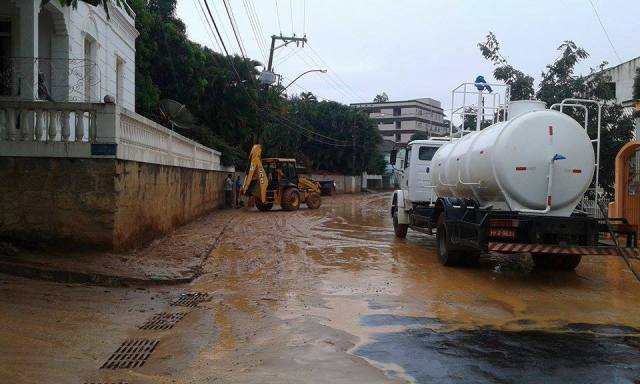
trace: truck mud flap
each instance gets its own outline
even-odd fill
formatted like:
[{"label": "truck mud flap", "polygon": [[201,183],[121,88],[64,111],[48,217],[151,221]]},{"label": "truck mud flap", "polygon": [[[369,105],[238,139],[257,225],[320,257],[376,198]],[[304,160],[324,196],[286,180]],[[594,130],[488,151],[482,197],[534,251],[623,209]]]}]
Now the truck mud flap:
[{"label": "truck mud flap", "polygon": [[[529,253],[552,254],[588,255],[619,256],[618,249],[614,246],[563,246],[547,245],[533,244],[511,243],[507,243],[489,242],[486,250],[502,253]],[[619,248],[625,255],[632,258],[640,258],[640,248]]]}]

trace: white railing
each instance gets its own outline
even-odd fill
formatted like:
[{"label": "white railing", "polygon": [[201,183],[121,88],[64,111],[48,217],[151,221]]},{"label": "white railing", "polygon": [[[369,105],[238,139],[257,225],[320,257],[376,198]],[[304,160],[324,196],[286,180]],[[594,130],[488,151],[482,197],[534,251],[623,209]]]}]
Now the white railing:
[{"label": "white railing", "polygon": [[37,157],[90,157],[101,158],[108,157],[150,163],[210,170],[221,170],[220,152],[202,145],[135,113],[109,103],[86,103],[8,100],[0,100],[0,156]]},{"label": "white railing", "polygon": [[0,140],[20,141],[88,141],[96,136],[96,113],[102,104],[65,102],[57,103],[38,101],[0,101]]}]

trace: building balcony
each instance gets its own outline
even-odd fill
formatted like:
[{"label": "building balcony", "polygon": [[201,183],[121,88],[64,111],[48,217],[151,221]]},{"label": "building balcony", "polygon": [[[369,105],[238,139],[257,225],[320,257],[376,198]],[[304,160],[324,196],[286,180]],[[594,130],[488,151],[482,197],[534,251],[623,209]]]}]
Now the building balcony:
[{"label": "building balcony", "polygon": [[202,145],[135,113],[112,103],[58,102],[35,100],[17,100],[9,98],[0,98],[0,157],[52,157],[83,158],[108,158],[208,170],[221,170],[220,152]]}]

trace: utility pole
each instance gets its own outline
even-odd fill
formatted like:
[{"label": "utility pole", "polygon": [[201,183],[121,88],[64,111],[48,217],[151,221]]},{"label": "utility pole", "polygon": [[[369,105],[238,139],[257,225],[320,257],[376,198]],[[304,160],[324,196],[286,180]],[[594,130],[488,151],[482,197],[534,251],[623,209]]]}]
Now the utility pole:
[{"label": "utility pole", "polygon": [[352,175],[356,176],[356,165],[355,167],[356,159],[356,143],[355,136],[356,122],[356,118],[354,115],[354,120],[352,126]]},{"label": "utility pole", "polygon": [[[306,35],[302,37],[290,36],[283,36],[271,35],[271,43],[267,69],[260,74],[260,79],[264,86],[262,93],[262,113],[261,113],[263,122],[268,121],[268,92],[269,88],[276,80],[276,76],[273,72],[273,60],[274,52],[278,49],[286,46],[291,43],[295,43],[299,47],[301,42],[303,47],[307,40]],[[257,142],[261,143],[262,138],[261,136],[262,130],[258,133]],[[282,41],[282,44],[276,46],[276,41]]]}]

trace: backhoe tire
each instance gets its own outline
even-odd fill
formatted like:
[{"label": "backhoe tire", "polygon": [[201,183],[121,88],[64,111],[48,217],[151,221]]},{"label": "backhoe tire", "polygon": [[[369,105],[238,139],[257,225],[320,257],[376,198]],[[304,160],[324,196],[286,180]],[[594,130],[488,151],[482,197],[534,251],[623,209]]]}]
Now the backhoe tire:
[{"label": "backhoe tire", "polygon": [[397,213],[398,208],[393,206],[392,211],[393,224],[394,232],[395,236],[399,238],[406,238],[409,226],[406,224],[400,224],[398,221],[398,211]]},{"label": "backhoe tire", "polygon": [[306,199],[306,203],[308,208],[311,209],[318,209],[321,205],[321,197],[318,193],[314,192],[308,195]]},{"label": "backhoe tire", "polygon": [[281,203],[283,210],[288,211],[293,211],[298,209],[300,205],[300,194],[297,188],[289,188],[284,191],[283,194]]},{"label": "backhoe tire", "polygon": [[258,210],[261,211],[268,211],[272,209],[273,205],[273,203],[263,203],[256,201],[255,204]]},{"label": "backhoe tire", "polygon": [[532,254],[533,261],[536,267],[542,269],[547,269],[566,270],[568,271],[573,270],[580,264],[582,256],[580,255],[547,254]]},{"label": "backhoe tire", "polygon": [[439,217],[437,223],[437,232],[436,236],[437,248],[437,252],[439,260],[442,265],[453,267],[463,264],[466,260],[464,252],[459,250],[452,250],[449,234],[446,227],[446,218],[443,212]]}]

